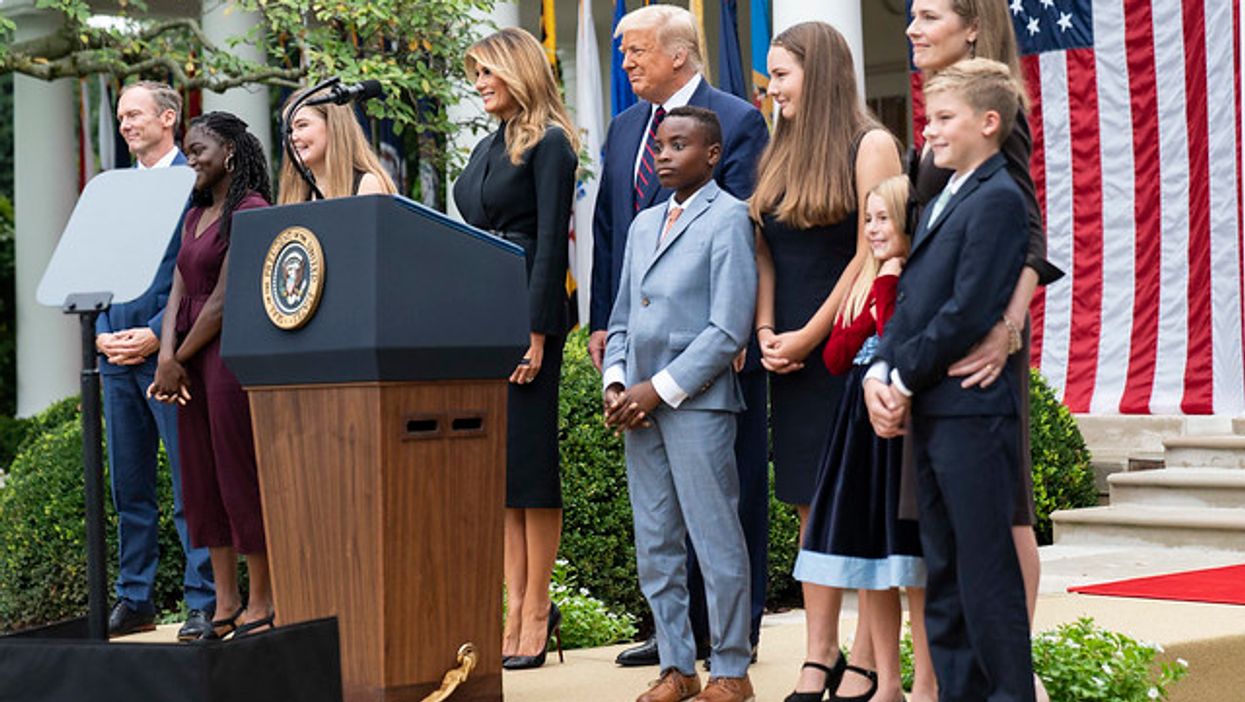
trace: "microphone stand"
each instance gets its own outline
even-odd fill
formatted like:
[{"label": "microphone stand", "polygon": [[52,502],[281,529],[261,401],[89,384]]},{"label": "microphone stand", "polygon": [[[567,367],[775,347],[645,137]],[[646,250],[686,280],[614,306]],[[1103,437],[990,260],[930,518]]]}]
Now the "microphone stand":
[{"label": "microphone stand", "polygon": [[290,107],[283,116],[281,132],[282,140],[285,151],[295,169],[301,177],[310,187],[312,199],[324,200],[325,196],[316,184],[314,176],[294,147],[292,141],[292,118],[309,98],[341,82],[340,77],[331,77],[314,86],[301,95]]}]

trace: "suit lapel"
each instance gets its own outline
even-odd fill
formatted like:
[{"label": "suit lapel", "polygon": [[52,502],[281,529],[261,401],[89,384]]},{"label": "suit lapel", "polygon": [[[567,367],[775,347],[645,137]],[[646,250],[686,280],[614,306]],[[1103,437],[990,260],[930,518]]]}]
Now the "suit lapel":
[{"label": "suit lapel", "polygon": [[961,186],[944,206],[937,219],[931,223],[929,219],[934,208],[933,201],[926,207],[922,215],[922,226],[918,227],[911,250],[911,254],[915,254],[940,228],[948,219],[956,207],[996,171],[1006,163],[1001,154],[997,153],[982,164]]},{"label": "suit lapel", "polygon": [[680,216],[664,239],[660,239],[661,231],[665,223],[665,216],[661,216],[657,236],[654,241],[661,241],[645,272],[651,269],[656,262],[688,228],[692,222],[705,213],[719,194],[720,189],[714,181],[710,180]]}]

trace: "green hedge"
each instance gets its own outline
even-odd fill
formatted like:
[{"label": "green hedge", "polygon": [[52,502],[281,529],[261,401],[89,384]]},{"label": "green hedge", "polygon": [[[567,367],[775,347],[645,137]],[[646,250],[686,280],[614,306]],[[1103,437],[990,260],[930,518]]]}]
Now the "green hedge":
[{"label": "green hedge", "polygon": [[1037,370],[1031,370],[1030,397],[1030,428],[1032,469],[1036,514],[1035,529],[1040,544],[1052,544],[1052,528],[1050,514],[1056,510],[1097,506],[1098,498],[1088,450],[1074,418],[1068,408],[1058,400],[1054,392]]},{"label": "green hedge", "polygon": [[[17,455],[0,495],[0,628],[13,629],[76,615],[85,608],[81,443],[77,399],[69,398],[33,418],[0,423],[0,459],[6,446]],[[649,612],[636,580],[634,542],[621,441],[602,425],[600,377],[586,354],[586,333],[573,334],[566,346],[559,417],[565,520],[560,555],[574,570],[576,590],[583,587],[612,611],[634,614],[647,631]],[[1088,453],[1072,416],[1035,372],[1031,396],[1034,478],[1040,541],[1050,542],[1050,511],[1097,503]],[[797,519],[792,508],[776,500],[771,493],[770,553],[767,604],[771,609],[799,605],[800,589],[790,575],[797,549]],[[180,599],[182,556],[171,518],[171,486],[166,459],[161,454],[159,482],[161,562],[157,579],[156,605],[163,610],[176,610]],[[116,517],[108,501],[109,568],[115,570]]]},{"label": "green hedge", "polygon": [[[0,630],[16,630],[84,614],[87,600],[81,427],[77,399],[70,397],[26,422],[28,434],[11,466],[4,487],[0,489]],[[159,610],[176,609],[181,598],[183,558],[172,518],[172,487],[167,460],[161,449],[158,471],[158,499],[161,506],[159,546],[162,556],[158,570],[154,603]],[[105,500],[109,588],[116,575],[116,514],[110,499]]]}]

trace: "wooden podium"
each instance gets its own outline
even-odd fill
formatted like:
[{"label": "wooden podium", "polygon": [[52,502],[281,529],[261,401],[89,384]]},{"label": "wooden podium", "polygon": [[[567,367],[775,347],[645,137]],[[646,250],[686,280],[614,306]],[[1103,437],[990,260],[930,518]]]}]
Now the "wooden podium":
[{"label": "wooden podium", "polygon": [[477,655],[475,668],[451,698],[456,702],[502,700],[500,637],[507,378],[528,342],[523,250],[397,196],[368,196],[249,211],[235,216],[221,354],[249,393],[278,624],[336,615],[340,621],[343,688],[346,700],[418,702],[439,687],[446,672],[457,667],[460,645],[472,643]]}]

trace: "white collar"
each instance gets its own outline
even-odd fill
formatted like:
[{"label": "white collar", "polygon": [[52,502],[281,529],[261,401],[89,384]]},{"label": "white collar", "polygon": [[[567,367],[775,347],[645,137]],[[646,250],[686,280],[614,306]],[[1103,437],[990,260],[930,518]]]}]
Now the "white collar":
[{"label": "white collar", "polygon": [[945,187],[948,192],[948,197],[955,195],[963,185],[975,171],[976,167],[962,174],[953,174]]},{"label": "white collar", "polygon": [[703,191],[710,181],[705,181],[707,182],[687,197],[686,201],[680,202],[676,202],[677,196],[673,193],[668,201],[667,214],[670,208],[679,208],[683,210],[686,210],[699,194]]},{"label": "white collar", "polygon": [[[156,162],[151,168],[162,168],[170,166],[179,152],[175,144],[171,149],[158,160]],[[149,168],[144,165],[140,159],[136,159],[137,163],[137,168],[141,170],[145,170]]]},{"label": "white collar", "polygon": [[[688,104],[692,96],[698,88],[702,80],[701,74],[697,72],[681,87],[664,102],[660,105],[667,113],[671,110]],[[650,109],[650,118],[655,108]]]}]

